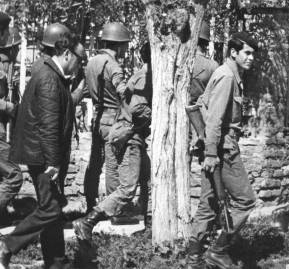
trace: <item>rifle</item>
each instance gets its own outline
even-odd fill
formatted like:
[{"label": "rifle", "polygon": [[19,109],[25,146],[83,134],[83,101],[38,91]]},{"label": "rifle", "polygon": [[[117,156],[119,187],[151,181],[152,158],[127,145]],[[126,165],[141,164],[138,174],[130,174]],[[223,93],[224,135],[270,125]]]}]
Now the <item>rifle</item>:
[{"label": "rifle", "polygon": [[[223,229],[229,233],[232,229],[232,225],[230,219],[228,208],[227,197],[222,180],[221,173],[221,165],[217,165],[212,175],[209,175],[213,189],[217,198],[219,206],[219,217],[220,223]],[[197,152],[195,149],[194,153],[197,153],[199,158],[199,164],[203,161],[205,157],[204,151],[205,149],[205,145],[204,141],[205,137],[205,124],[199,105],[193,105],[191,106],[186,106],[185,108],[191,124],[192,124],[198,136],[198,140],[196,143],[195,147],[197,147]]]}]

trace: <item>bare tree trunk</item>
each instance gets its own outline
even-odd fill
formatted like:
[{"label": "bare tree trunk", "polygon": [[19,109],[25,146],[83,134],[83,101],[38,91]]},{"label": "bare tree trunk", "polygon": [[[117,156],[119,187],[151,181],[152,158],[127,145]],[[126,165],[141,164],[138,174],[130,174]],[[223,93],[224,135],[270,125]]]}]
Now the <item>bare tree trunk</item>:
[{"label": "bare tree trunk", "polygon": [[[190,74],[197,45],[198,36],[205,9],[203,5],[197,4],[193,4],[195,11],[195,15],[191,14],[188,18],[187,25],[191,31],[191,34],[186,42],[183,40],[186,27],[169,34],[160,34],[156,28],[155,22],[158,11],[153,1],[143,0],[146,5],[147,27],[151,44],[152,56],[153,86],[152,136],[151,148],[152,158],[152,228],[153,244],[157,246],[162,246],[165,244],[173,245],[174,240],[180,237],[187,239],[191,233],[190,181],[189,152],[189,124],[188,119],[185,113],[185,107],[188,103],[188,89],[190,81]],[[170,27],[170,18],[177,20],[188,15],[186,9],[180,8],[181,9],[170,10],[167,15],[166,21],[163,26]]]}]

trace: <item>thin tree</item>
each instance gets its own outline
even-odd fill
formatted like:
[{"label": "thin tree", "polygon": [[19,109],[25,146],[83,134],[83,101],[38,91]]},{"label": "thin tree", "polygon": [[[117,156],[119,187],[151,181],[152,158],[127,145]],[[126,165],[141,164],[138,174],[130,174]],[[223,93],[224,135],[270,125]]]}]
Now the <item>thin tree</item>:
[{"label": "thin tree", "polygon": [[153,87],[152,140],[152,221],[153,245],[158,246],[173,245],[175,239],[180,237],[187,239],[191,233],[191,219],[192,221],[190,197],[189,138],[189,125],[184,106],[188,104],[188,90],[190,86],[191,72],[194,64],[194,60],[201,23],[203,19],[207,0],[199,1],[188,1],[164,0],[160,1],[148,0],[142,0],[146,8],[147,30],[151,44],[152,56]]}]

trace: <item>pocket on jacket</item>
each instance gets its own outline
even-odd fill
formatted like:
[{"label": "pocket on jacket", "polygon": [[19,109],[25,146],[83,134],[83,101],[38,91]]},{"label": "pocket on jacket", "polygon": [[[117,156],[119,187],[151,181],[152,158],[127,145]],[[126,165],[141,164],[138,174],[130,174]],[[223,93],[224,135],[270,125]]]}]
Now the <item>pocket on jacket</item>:
[{"label": "pocket on jacket", "polygon": [[235,122],[240,122],[242,118],[242,104],[243,98],[240,96],[234,96],[233,101],[233,108],[232,121]]}]

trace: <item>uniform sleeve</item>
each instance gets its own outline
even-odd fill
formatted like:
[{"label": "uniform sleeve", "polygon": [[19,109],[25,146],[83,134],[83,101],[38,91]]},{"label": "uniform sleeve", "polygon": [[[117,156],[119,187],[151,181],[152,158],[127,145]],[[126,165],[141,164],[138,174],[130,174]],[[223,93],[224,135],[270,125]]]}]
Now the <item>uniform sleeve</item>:
[{"label": "uniform sleeve", "polygon": [[61,149],[60,142],[60,99],[59,92],[55,78],[51,77],[42,78],[39,82],[39,85],[37,85],[36,95],[36,99],[37,113],[39,129],[40,145],[45,159],[46,165],[51,166],[56,166],[60,165],[60,147]]},{"label": "uniform sleeve", "polygon": [[113,64],[111,67],[111,80],[113,85],[116,89],[117,93],[121,96],[124,96],[124,94],[127,88],[122,68],[117,64]]},{"label": "uniform sleeve", "polygon": [[206,135],[205,148],[205,152],[207,156],[217,156],[217,148],[220,142],[222,125],[226,110],[232,96],[233,82],[233,78],[229,76],[222,76],[216,80],[212,88],[210,95],[207,112],[206,120]]},{"label": "uniform sleeve", "polygon": [[[141,77],[136,81],[134,81],[134,85],[136,84],[140,86],[141,84],[142,88],[142,89],[135,90],[133,87],[132,90],[134,93],[132,96],[129,108],[132,115],[132,119],[134,123],[137,123],[137,125],[146,126],[150,125],[151,121],[151,113],[150,102],[149,98],[150,94],[148,92],[148,88],[145,87],[145,81],[146,77]],[[129,87],[129,81],[127,86]]]}]

